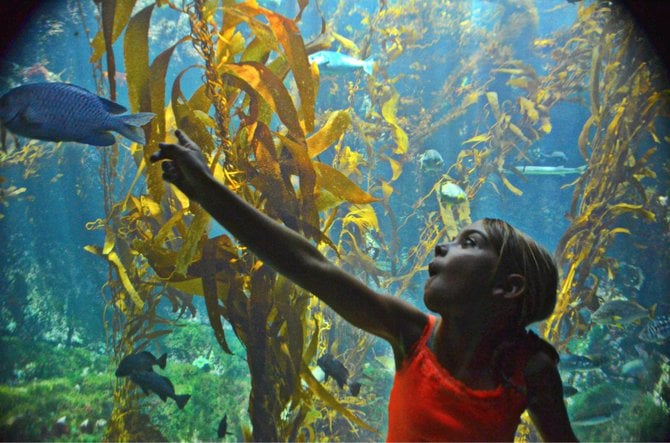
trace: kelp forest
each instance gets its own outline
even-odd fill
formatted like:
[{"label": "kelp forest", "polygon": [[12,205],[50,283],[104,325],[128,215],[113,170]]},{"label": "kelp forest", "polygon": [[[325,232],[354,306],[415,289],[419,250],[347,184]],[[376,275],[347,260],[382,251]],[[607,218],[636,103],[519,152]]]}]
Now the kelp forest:
[{"label": "kelp forest", "polygon": [[[218,422],[227,413],[229,439],[260,441],[377,441],[385,438],[388,393],[395,368],[390,348],[373,336],[354,329],[313,296],[263,263],[171,184],[164,183],[160,165],[148,161],[162,142],[175,142],[174,129],[184,130],[200,147],[215,177],[256,208],[311,240],[325,256],[375,289],[422,306],[422,286],[436,246],[478,217],[508,218],[552,249],[560,267],[560,289],[555,313],[536,329],[562,354],[595,356],[597,340],[617,341],[625,354],[641,329],[670,314],[664,277],[670,226],[667,202],[670,99],[665,69],[624,8],[601,1],[570,2],[421,0],[365,2],[338,0],[245,1],[225,0],[97,0],[90,4],[77,0],[67,4],[90,53],[89,65],[77,68],[91,78],[97,95],[126,104],[130,113],[151,112],[156,117],[144,127],[146,145],[119,139],[110,147],[79,146],[86,156],[70,174],[84,175],[103,200],[88,201],[88,219],[72,221],[71,230],[85,230],[100,240],[83,246],[106,281],[88,293],[102,302],[96,321],[102,330],[102,389],[107,390],[104,423],[94,436],[111,441],[213,440]],[[601,376],[564,373],[564,384],[580,385],[586,403],[596,401],[606,383],[640,383],[639,402],[625,401],[607,417],[645,415],[644,428],[575,427],[583,439],[652,439],[668,412],[670,377],[666,342],[656,340],[641,358],[655,378],[613,377],[611,361],[599,367]],[[193,395],[183,411],[146,398],[130,379],[112,375],[124,357],[143,350],[168,354],[168,370],[180,357],[170,344],[189,339],[195,327],[210,340],[205,344],[189,343],[183,371],[173,379],[175,390]],[[69,146],[18,139],[0,154],[1,213],[30,202],[31,179],[45,173],[43,163],[61,162]],[[311,60],[325,50],[375,62],[372,74],[359,70],[340,75]],[[17,414],[2,406],[4,436],[87,441],[72,417],[69,433],[33,435],[11,431],[31,414]],[[362,386],[357,394],[316,373],[319,357],[333,355]],[[646,311],[634,320],[602,323],[592,315],[613,299],[625,299]],[[200,386],[185,381],[196,372],[193,356],[236,366],[209,372]],[[28,288],[21,307],[13,311],[6,297],[1,314],[21,328],[28,304],[40,301]],[[543,158],[563,151],[575,168],[523,170],[537,164],[540,149]],[[633,296],[616,285],[634,269],[648,294]],[[81,300],[51,308],[69,327],[68,345],[80,325],[67,319]],[[541,15],[569,17],[549,34],[538,30]],[[526,418],[516,435],[520,441],[539,438]],[[16,292],[19,277],[7,271],[2,292]],[[229,396],[225,410],[212,408],[214,398],[197,397]],[[633,264],[637,253],[656,265]],[[438,162],[429,164],[428,149],[439,152]],[[578,422],[579,400],[570,417]],[[4,217],[3,237],[11,232]]]}]

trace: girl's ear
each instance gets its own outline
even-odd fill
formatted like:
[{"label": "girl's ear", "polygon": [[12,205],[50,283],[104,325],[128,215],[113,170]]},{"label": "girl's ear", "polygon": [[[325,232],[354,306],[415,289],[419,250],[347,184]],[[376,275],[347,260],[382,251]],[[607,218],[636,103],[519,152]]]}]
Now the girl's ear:
[{"label": "girl's ear", "polygon": [[524,276],[520,274],[509,274],[501,283],[494,287],[493,292],[494,295],[503,297],[509,299],[518,297],[522,295],[526,288],[526,280]]}]

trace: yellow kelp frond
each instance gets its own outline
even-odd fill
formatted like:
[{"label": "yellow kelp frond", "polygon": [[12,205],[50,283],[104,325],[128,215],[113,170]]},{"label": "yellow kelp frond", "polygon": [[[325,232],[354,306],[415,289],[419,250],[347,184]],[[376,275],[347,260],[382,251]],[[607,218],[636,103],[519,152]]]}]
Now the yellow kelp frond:
[{"label": "yellow kelp frond", "polygon": [[113,250],[104,255],[102,250],[94,246],[84,246],[85,250],[94,254],[104,256],[116,269],[120,280],[124,288],[132,300],[134,307],[129,309],[126,304],[125,306],[124,313],[131,315],[134,310],[142,310],[144,306],[144,302],[131,281],[126,268],[121,261],[118,255]]},{"label": "yellow kelp frond", "polygon": [[539,119],[539,113],[535,106],[534,102],[524,97],[519,97],[519,104],[523,115],[525,115],[529,120],[531,124],[536,124]]},{"label": "yellow kelp frond", "polygon": [[148,112],[151,108],[147,92],[150,79],[149,66],[149,50],[148,35],[152,13],[154,9],[154,3],[133,16],[130,20],[124,36],[124,59],[126,62],[125,69],[128,88],[128,97],[131,112]]},{"label": "yellow kelp frond", "polygon": [[243,82],[243,86],[248,93],[255,93],[265,101],[278,116],[287,128],[290,135],[299,139],[305,136],[299,121],[297,112],[290,95],[279,78],[264,65],[256,62],[247,62],[236,64],[225,64],[220,67],[220,71],[224,74],[233,76]]},{"label": "yellow kelp frond", "polygon": [[[102,11],[102,19],[104,26],[112,30],[110,45],[114,43],[122,33],[126,26],[136,2],[136,0],[123,0],[125,1],[105,2],[99,2],[103,4]],[[106,50],[105,37],[101,29],[95,36],[91,44],[92,48],[92,54],[90,60],[93,63],[98,62]],[[105,3],[112,4],[115,6],[113,10],[105,7]]]},{"label": "yellow kelp frond", "polygon": [[493,115],[496,120],[500,120],[501,116],[500,106],[498,99],[498,93],[491,91],[486,93],[486,97],[489,105],[492,111]]},{"label": "yellow kelp frond", "polygon": [[[213,140],[208,129],[209,124],[216,124],[208,113],[211,103],[200,104],[198,101],[199,96],[196,92],[189,101],[183,94],[181,88],[181,82],[183,75],[187,73],[190,68],[188,68],[177,75],[172,86],[171,99],[171,106],[174,116],[175,122],[179,122],[178,127],[190,136],[188,137],[201,147],[205,154],[211,153],[214,149]],[[200,90],[205,90],[202,86]]]},{"label": "yellow kelp frond", "polygon": [[409,142],[407,133],[400,127],[397,115],[398,103],[400,96],[397,91],[393,90],[391,96],[382,106],[382,114],[387,123],[391,125],[393,132],[394,141],[396,142],[396,146],[393,152],[400,155],[407,153]]},{"label": "yellow kelp frond", "polygon": [[379,200],[363,190],[343,174],[336,169],[319,162],[314,162],[313,165],[317,174],[317,185],[325,189],[333,195],[341,200],[345,200],[353,204],[362,204],[371,203]]},{"label": "yellow kelp frond", "polygon": [[294,160],[300,181],[300,190],[301,196],[303,224],[302,228],[307,235],[320,241],[322,239],[319,230],[319,218],[314,200],[316,181],[316,176],[315,167],[308,154],[306,143],[298,143],[280,134],[276,134],[289,152]]},{"label": "yellow kelp frond", "polygon": [[376,213],[371,205],[367,204],[365,204],[354,207],[353,206],[342,220],[343,228],[347,227],[348,224],[354,224],[363,232],[370,230],[379,231],[379,225]]},{"label": "yellow kelp frond", "polygon": [[[252,27],[252,31],[262,29],[253,25],[259,23],[253,17],[260,14],[264,15],[268,21],[275,40],[283,47],[284,53],[295,79],[302,106],[301,107],[302,120],[305,132],[313,131],[315,118],[314,109],[316,98],[316,89],[311,70],[307,57],[307,52],[301,35],[295,23],[291,20],[270,10],[247,3],[240,3],[235,6],[224,8],[224,12],[230,13],[245,21]],[[256,33],[259,38],[263,37],[261,33]],[[271,40],[265,34],[265,41]],[[282,73],[276,72],[282,77]]]},{"label": "yellow kelp frond", "polygon": [[177,256],[174,272],[179,276],[185,276],[187,268],[192,262],[201,245],[201,241],[207,236],[207,231],[211,216],[203,209],[198,207],[191,210],[194,214],[194,218],[184,239],[183,245]]},{"label": "yellow kelp frond", "polygon": [[336,155],[333,161],[333,166],[344,175],[348,177],[354,176],[358,179],[362,179],[363,175],[361,169],[367,165],[367,162],[364,154],[353,150],[348,145],[343,148],[336,148]]},{"label": "yellow kelp frond", "polygon": [[346,49],[349,54],[354,57],[359,57],[360,50],[356,44],[351,40],[341,35],[334,31],[330,32],[334,38],[339,42],[342,47]]},{"label": "yellow kelp frond", "polygon": [[391,157],[387,156],[381,156],[384,158],[388,161],[392,171],[392,176],[390,179],[391,183],[392,182],[398,179],[401,175],[403,171],[403,163]]},{"label": "yellow kelp frond", "polygon": [[[234,277],[234,270],[229,266],[235,256],[228,251],[232,249],[230,239],[224,235],[219,237],[205,240],[202,250],[202,257],[198,262],[193,264],[193,268],[197,267],[197,271],[189,268],[189,272],[197,272],[201,277],[208,317],[218,343],[225,352],[232,354],[226,340],[221,317],[229,309],[233,309],[227,304],[229,294],[241,290],[234,287],[231,281]],[[225,276],[220,285],[216,274],[221,271],[225,271]],[[224,302],[224,308],[218,304],[220,300]]]},{"label": "yellow kelp frond", "polygon": [[323,152],[342,137],[351,123],[351,119],[349,110],[339,110],[330,113],[326,122],[318,131],[307,138],[308,153],[311,159]]}]

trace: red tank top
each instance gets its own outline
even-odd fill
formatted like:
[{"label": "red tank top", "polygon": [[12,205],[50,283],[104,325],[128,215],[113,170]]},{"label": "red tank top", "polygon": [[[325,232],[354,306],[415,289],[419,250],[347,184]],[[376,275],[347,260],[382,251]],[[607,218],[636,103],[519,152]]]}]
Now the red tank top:
[{"label": "red tank top", "polygon": [[510,381],[514,385],[509,387],[501,385],[492,390],[473,390],[453,377],[438,361],[426,344],[432,332],[436,320],[435,316],[430,317],[419,341],[413,346],[400,369],[396,371],[389,402],[389,429],[386,441],[513,441],[520,417],[527,405],[527,398],[518,387],[524,387],[523,374],[527,352],[517,353],[519,357]]}]

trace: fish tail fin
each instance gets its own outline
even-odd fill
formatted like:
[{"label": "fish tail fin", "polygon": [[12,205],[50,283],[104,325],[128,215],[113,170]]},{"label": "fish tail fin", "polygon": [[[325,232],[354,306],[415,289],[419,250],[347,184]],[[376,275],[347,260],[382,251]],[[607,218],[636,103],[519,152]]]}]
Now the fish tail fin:
[{"label": "fish tail fin", "polygon": [[363,63],[363,70],[369,75],[373,75],[374,67],[374,58],[372,57],[368,57],[370,58],[365,59]]},{"label": "fish tail fin", "polygon": [[118,117],[120,124],[117,130],[120,133],[125,137],[140,144],[145,144],[146,140],[142,126],[148,123],[155,117],[155,113],[145,112],[143,113],[131,114]]},{"label": "fish tail fin", "polygon": [[167,353],[164,353],[157,361],[158,365],[161,369],[165,369],[166,365],[167,355]]},{"label": "fish tail fin", "polygon": [[191,396],[187,394],[183,394],[185,395],[176,395],[174,398],[177,405],[179,409],[183,409],[184,407],[187,403]]}]

